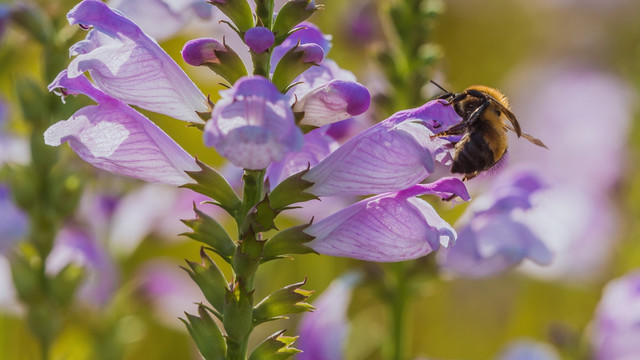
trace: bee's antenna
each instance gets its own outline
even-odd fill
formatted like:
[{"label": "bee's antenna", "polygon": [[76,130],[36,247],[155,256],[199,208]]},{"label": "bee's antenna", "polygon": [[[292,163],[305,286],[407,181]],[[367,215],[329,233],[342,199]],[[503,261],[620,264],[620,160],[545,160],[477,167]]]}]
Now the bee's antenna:
[{"label": "bee's antenna", "polygon": [[432,80],[429,80],[429,81],[443,91],[448,94],[452,94],[452,93],[448,91],[441,86],[439,84]]}]

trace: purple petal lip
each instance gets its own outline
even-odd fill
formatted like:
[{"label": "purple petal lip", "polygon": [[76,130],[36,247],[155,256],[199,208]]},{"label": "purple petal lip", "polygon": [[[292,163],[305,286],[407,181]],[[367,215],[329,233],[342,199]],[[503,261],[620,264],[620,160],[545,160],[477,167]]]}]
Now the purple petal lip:
[{"label": "purple petal lip", "polygon": [[272,60],[272,66],[274,67],[285,53],[292,48],[299,44],[309,44],[311,43],[316,44],[322,48],[324,55],[328,54],[331,48],[331,36],[323,34],[316,25],[308,22],[303,22],[299,25],[300,29],[294,32],[280,45],[273,49]]},{"label": "purple petal lip", "polygon": [[77,111],[70,119],[58,122],[49,127],[44,134],[45,144],[56,147],[67,140],[71,147],[82,159],[103,170],[152,182],[158,182],[176,185],[182,185],[193,181],[184,172],[198,169],[194,159],[157,126],[144,116],[118,100],[110,97],[96,88],[83,76],[69,79],[64,70],[49,87],[51,91],[63,87],[66,94],[84,94],[96,101],[99,105],[87,106]]},{"label": "purple petal lip", "polygon": [[181,53],[184,60],[189,64],[195,66],[200,66],[209,63],[218,63],[220,62],[215,52],[218,51],[227,51],[223,44],[216,40],[211,38],[200,38],[188,41],[184,46]]},{"label": "purple petal lip", "polygon": [[455,178],[445,178],[431,184],[396,193],[387,193],[362,200],[308,227],[304,232],[316,238],[307,245],[322,254],[347,257],[368,261],[391,262],[414,259],[425,255],[437,249],[439,245],[450,246],[455,243],[457,234],[454,229],[440,217],[429,203],[413,196],[427,194],[442,196],[458,195],[468,198],[468,194],[461,181]]},{"label": "purple petal lip", "polygon": [[371,98],[369,92],[363,85],[352,81],[332,80],[307,93],[293,105],[294,112],[303,112],[304,116],[300,123],[306,125],[321,126],[343,120],[364,113],[369,107]]},{"label": "purple petal lip", "polygon": [[324,56],[324,52],[322,48],[318,45],[314,43],[307,44],[302,44],[298,46],[296,52],[303,52],[302,61],[304,63],[309,63],[318,64],[323,61]]},{"label": "purple petal lip", "polygon": [[264,52],[270,48],[274,44],[275,40],[275,36],[272,31],[267,28],[263,27],[255,27],[250,29],[245,33],[244,40],[248,47],[254,52],[259,54]]},{"label": "purple petal lip", "polygon": [[81,24],[94,26],[85,39],[71,48],[72,52],[77,54],[68,66],[68,77],[77,77],[88,71],[94,83],[104,92],[110,96],[126,103],[186,121],[204,123],[196,113],[210,111],[207,99],[169,55],[151,38],[147,35],[134,23],[120,14],[112,10],[100,0],[83,0],[67,14],[70,24]]},{"label": "purple petal lip", "polygon": [[205,145],[215,147],[220,154],[230,160],[234,165],[248,169],[262,169],[267,167],[270,163],[282,160],[288,152],[300,150],[303,144],[303,136],[301,131],[295,124],[293,113],[288,105],[288,98],[280,93],[275,86],[265,78],[258,76],[239,78],[233,88],[219,92],[222,97],[217,103],[212,114],[212,118],[205,127],[204,136]]}]

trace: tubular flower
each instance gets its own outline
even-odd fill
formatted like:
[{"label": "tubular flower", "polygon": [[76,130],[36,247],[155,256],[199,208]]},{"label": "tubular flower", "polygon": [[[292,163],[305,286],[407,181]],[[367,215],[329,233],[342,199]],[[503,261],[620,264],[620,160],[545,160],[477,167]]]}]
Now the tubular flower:
[{"label": "tubular flower", "polygon": [[370,261],[383,262],[404,261],[421,257],[437,249],[441,244],[447,248],[455,243],[456,231],[440,217],[430,204],[416,196],[430,194],[446,197],[454,195],[469,201],[469,195],[462,181],[456,178],[444,178],[430,184],[419,184],[399,192],[381,194],[358,202],[316,223],[311,224],[304,232],[316,238],[307,245],[319,253]]},{"label": "tubular flower", "polygon": [[303,28],[293,33],[279,46],[274,49],[272,60],[276,62],[290,49],[298,44],[314,44],[322,48],[325,58],[319,64],[308,69],[295,79],[293,83],[298,83],[289,93],[294,96],[295,100],[293,107],[295,113],[303,114],[300,124],[320,127],[324,125],[347,119],[363,113],[370,107],[370,93],[364,86],[357,82],[355,76],[350,72],[339,68],[333,60],[326,59],[326,55],[331,47],[331,37],[323,34],[316,26],[310,23],[305,22],[301,24]]},{"label": "tubular flower", "polygon": [[303,135],[300,129],[295,125],[294,118],[286,97],[279,93],[276,87],[265,78],[258,76],[241,78],[231,89],[220,92],[222,98],[217,102],[210,121],[205,125],[204,139],[205,145],[215,147],[220,154],[230,160],[234,165],[247,169],[264,169],[272,162],[281,160],[288,152],[301,150],[303,143]]},{"label": "tubular flower", "polygon": [[401,190],[418,183],[427,177],[434,170],[434,161],[446,161],[448,141],[439,138],[429,139],[435,132],[434,127],[447,127],[460,121],[460,119],[452,108],[437,101],[432,101],[420,107],[399,112],[354,137],[341,146],[334,152],[311,169],[302,178],[314,184],[306,191],[317,196],[363,195],[376,194]]},{"label": "tubular flower", "polygon": [[552,254],[546,246],[531,230],[528,226],[517,220],[516,213],[532,208],[531,196],[544,187],[540,179],[533,173],[523,170],[505,174],[504,178],[498,180],[492,190],[483,197],[478,198],[469,208],[468,213],[464,215],[469,219],[458,232],[458,241],[456,246],[441,253],[440,262],[445,269],[462,276],[475,277],[489,276],[513,267],[517,265],[525,259],[529,259],[540,265],[548,265],[552,260]]},{"label": "tubular flower", "polygon": [[79,110],[68,119],[57,123],[48,128],[44,134],[45,144],[56,147],[67,140],[71,147],[81,158],[94,166],[107,171],[148,181],[178,185],[193,182],[184,172],[198,170],[195,160],[165,133],[148,119],[122,102],[105,94],[96,88],[83,76],[70,79],[64,69],[49,87],[50,91],[59,91],[65,95],[84,94],[96,101],[99,105],[88,106]]},{"label": "tubular flower", "polygon": [[612,281],[605,286],[601,300],[597,307],[593,326],[592,343],[595,360],[629,360],[638,358],[640,354],[640,330],[638,326],[640,319],[640,275],[639,270],[635,271]]},{"label": "tubular flower", "polygon": [[202,123],[197,113],[210,111],[207,99],[173,60],[153,39],[148,36],[134,23],[122,15],[113,11],[100,0],[83,0],[67,14],[70,23],[93,28],[86,38],[71,47],[70,54],[76,56],[68,66],[68,78],[76,78],[88,71],[96,85],[107,94],[126,103],[186,121]]},{"label": "tubular flower", "polygon": [[327,359],[338,360],[344,359],[344,350],[349,330],[349,325],[347,317],[347,312],[351,299],[354,287],[360,279],[359,273],[349,273],[333,281],[329,286],[313,303],[317,310],[304,314],[300,322],[299,329],[300,337],[296,344],[302,352],[297,356],[297,360],[323,360]]}]

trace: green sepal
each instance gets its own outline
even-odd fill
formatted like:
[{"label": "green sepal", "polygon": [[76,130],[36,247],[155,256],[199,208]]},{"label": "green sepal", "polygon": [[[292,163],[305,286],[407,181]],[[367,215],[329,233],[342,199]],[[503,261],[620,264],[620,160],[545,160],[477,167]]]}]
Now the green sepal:
[{"label": "green sepal", "polygon": [[[43,90],[44,86],[33,79],[29,77],[19,77],[15,79],[15,91],[18,96],[18,100],[22,114],[24,119],[30,122],[33,127],[42,128],[47,126],[50,124],[44,122],[49,121],[49,117],[46,113],[47,101],[49,94]],[[41,140],[42,138],[42,134],[40,134]]]},{"label": "green sepal", "polygon": [[277,229],[274,221],[279,212],[273,209],[270,204],[269,196],[268,194],[248,213],[246,221],[252,228],[254,232],[263,232],[268,231],[273,229]]},{"label": "green sepal", "polygon": [[256,0],[256,15],[260,24],[264,27],[271,29],[273,24],[274,4],[274,0]]},{"label": "green sepal", "polygon": [[282,336],[285,330],[281,330],[266,339],[255,348],[250,355],[249,360],[285,360],[298,353],[303,352],[300,350],[292,347],[293,343],[297,340],[298,337]]},{"label": "green sepal", "polygon": [[202,247],[200,253],[202,263],[186,261],[189,267],[189,269],[182,267],[189,275],[199,287],[207,300],[211,305],[216,310],[221,314],[224,310],[225,295],[228,290],[228,284],[222,272],[215,263],[206,253]]},{"label": "green sepal", "polygon": [[218,205],[234,216],[242,204],[241,200],[237,195],[224,177],[216,171],[200,161],[196,158],[196,163],[202,169],[199,171],[186,171],[187,175],[197,182],[195,184],[191,183],[180,186],[186,188],[188,188],[211,198],[216,201]]},{"label": "green sepal", "polygon": [[226,290],[223,318],[223,325],[229,339],[235,343],[241,343],[251,331],[253,323],[252,314],[253,291],[245,293],[241,281],[237,281],[232,290]]},{"label": "green sepal", "polygon": [[50,280],[50,292],[55,299],[57,303],[64,307],[71,305],[74,300],[77,290],[85,278],[85,272],[83,268],[74,264],[68,264]]},{"label": "green sepal", "polygon": [[253,320],[256,325],[269,321],[279,319],[287,319],[286,315],[308,311],[312,311],[316,309],[310,304],[304,301],[314,292],[312,291],[304,290],[300,288],[306,283],[306,278],[304,281],[290,285],[276,291],[265,298],[258,304],[254,307],[253,314]]},{"label": "green sepal", "polygon": [[281,211],[286,209],[290,205],[297,203],[313,200],[318,200],[318,197],[305,191],[311,187],[314,183],[303,179],[304,175],[310,170],[306,169],[290,176],[277,185],[275,189],[269,193],[269,197],[270,205],[274,211]]},{"label": "green sepal", "polygon": [[180,220],[186,225],[194,231],[192,232],[179,234],[208,245],[214,253],[215,252],[219,255],[226,261],[230,263],[234,253],[236,250],[236,245],[223,227],[214,219],[196,208],[195,202],[193,208],[196,215],[196,219],[186,220]]},{"label": "green sepal", "polygon": [[313,220],[309,223],[291,227],[279,232],[266,242],[264,248],[262,262],[266,262],[272,260],[285,257],[290,254],[302,254],[313,253],[317,254],[317,252],[304,244],[313,241],[314,237],[305,233],[304,230],[310,225]]},{"label": "green sepal", "polygon": [[265,241],[260,239],[251,226],[248,229],[244,234],[242,239],[238,241],[238,245],[232,262],[233,269],[239,278],[246,279],[250,278],[256,272],[259,265],[260,265]]},{"label": "green sepal", "polygon": [[297,45],[288,50],[281,58],[275,68],[273,74],[272,81],[281,93],[286,93],[292,83],[298,76],[311,67],[318,65],[313,62],[303,62],[304,51],[299,51],[300,44]]},{"label": "green sepal", "polygon": [[40,277],[41,269],[39,268],[42,264],[31,264],[27,258],[20,254],[16,253],[11,257],[10,264],[13,283],[18,297],[23,303],[30,304],[39,300],[42,296],[43,287],[41,283],[42,278]]},{"label": "green sepal", "polygon": [[[226,50],[227,51],[213,50],[219,62],[208,62],[203,64],[219,75],[231,84],[233,84],[240,78],[249,74],[248,73],[245,64],[235,51],[225,43],[223,38],[223,44]],[[206,121],[209,119],[203,119]]]},{"label": "green sepal", "polygon": [[321,5],[314,5],[310,7],[313,0],[293,0],[284,4],[278,13],[273,26],[273,31],[276,36],[275,41],[275,45],[279,45],[289,36],[292,29],[301,22],[305,20],[322,7]]},{"label": "green sepal", "polygon": [[254,26],[253,14],[251,8],[246,0],[227,0],[221,3],[214,0],[206,1],[214,6],[215,6],[226,15],[233,23],[242,34]]},{"label": "green sepal", "polygon": [[224,360],[226,356],[227,346],[224,338],[219,328],[204,306],[201,303],[198,308],[199,317],[185,312],[187,320],[180,318],[187,328],[187,329],[197,346],[199,351],[205,360]]}]

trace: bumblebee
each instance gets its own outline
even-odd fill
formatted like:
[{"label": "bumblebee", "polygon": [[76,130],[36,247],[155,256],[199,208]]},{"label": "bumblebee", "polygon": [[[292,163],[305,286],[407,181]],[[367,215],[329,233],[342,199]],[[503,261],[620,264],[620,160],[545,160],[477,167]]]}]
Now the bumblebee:
[{"label": "bumblebee", "polygon": [[472,179],[480,173],[489,170],[503,159],[507,151],[508,145],[507,130],[514,131],[518,137],[522,137],[539,146],[547,148],[543,142],[528,134],[522,132],[519,124],[509,105],[508,99],[499,90],[485,86],[479,85],[470,86],[460,93],[452,93],[446,90],[432,80],[431,82],[445,92],[436,99],[444,100],[446,105],[452,106],[458,115],[462,118],[461,122],[441,132],[437,133],[431,137],[462,136],[459,141],[453,143],[454,148],[451,172],[464,174],[462,181]]}]

